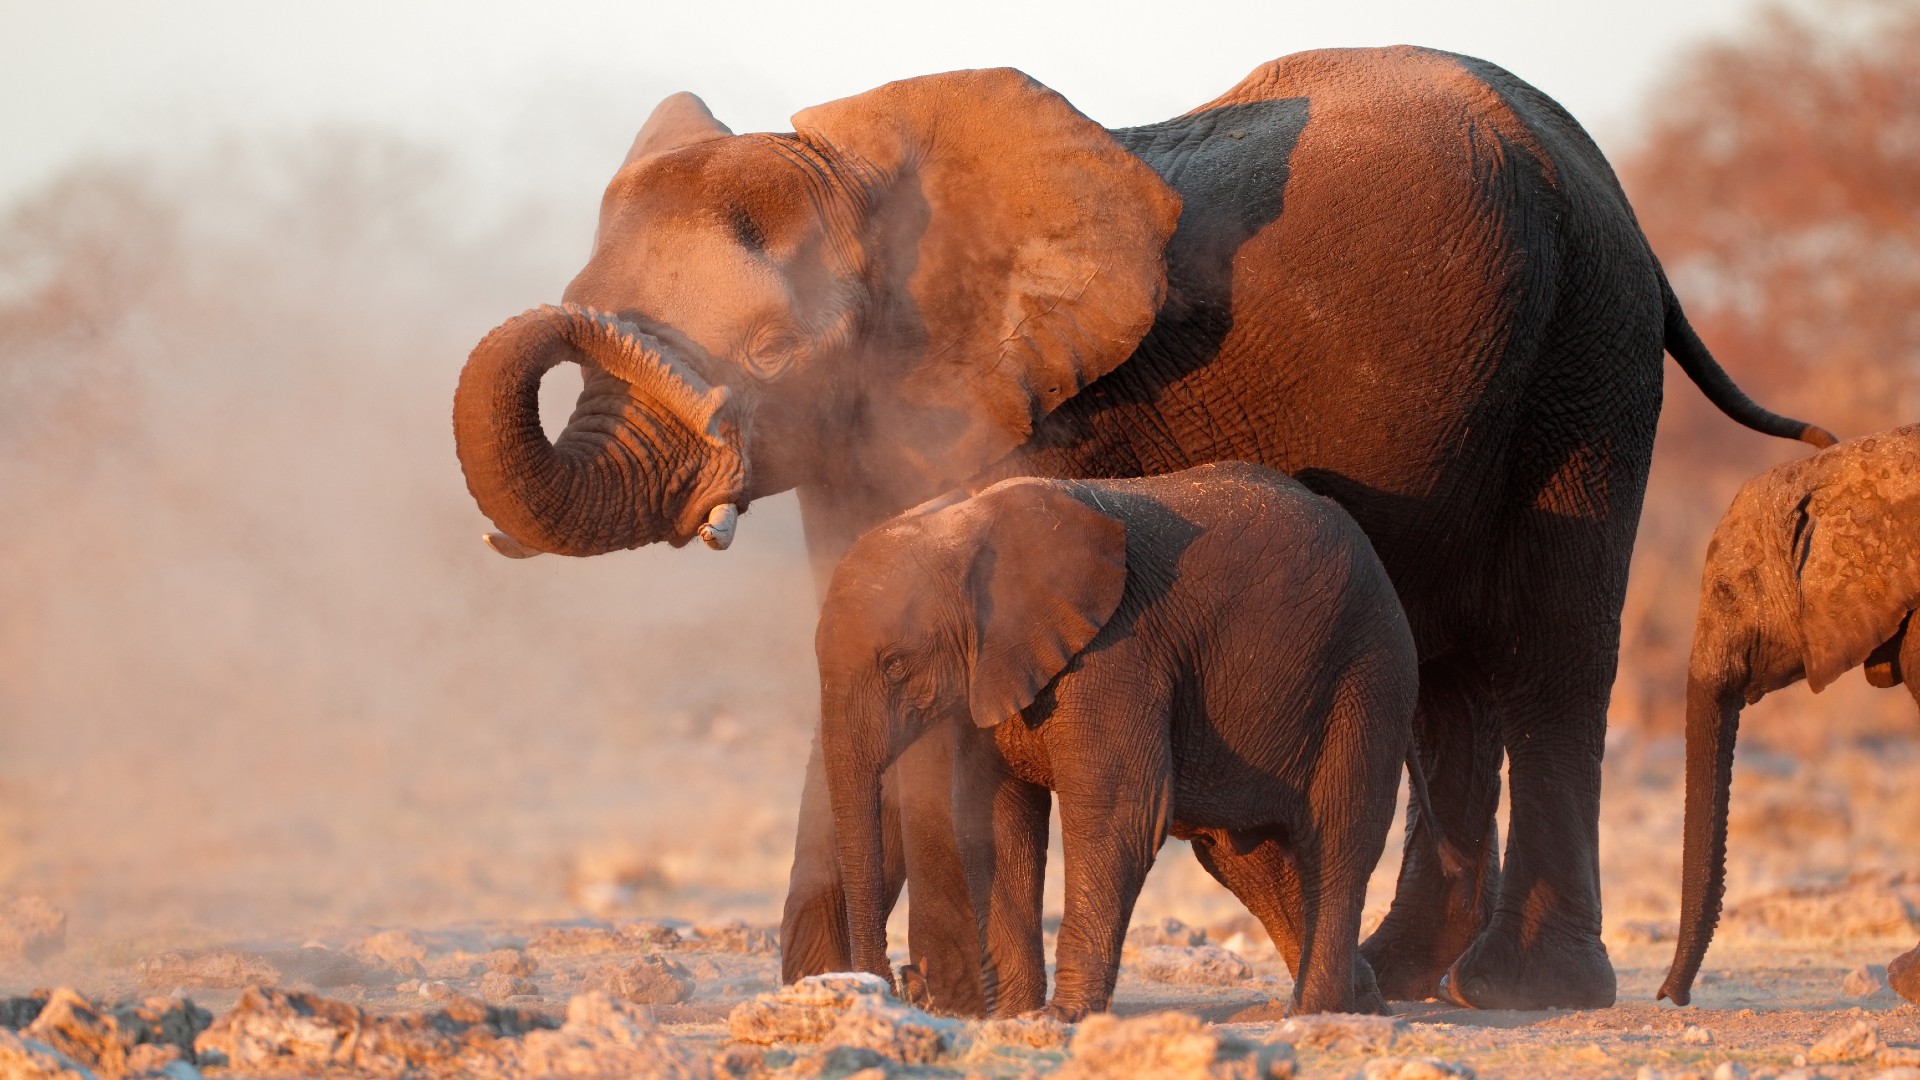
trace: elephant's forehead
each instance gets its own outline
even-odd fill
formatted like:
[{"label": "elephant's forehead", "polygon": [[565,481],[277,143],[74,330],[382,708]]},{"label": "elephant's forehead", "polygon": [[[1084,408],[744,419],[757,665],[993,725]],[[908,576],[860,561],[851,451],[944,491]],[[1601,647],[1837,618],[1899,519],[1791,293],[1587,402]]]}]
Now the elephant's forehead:
[{"label": "elephant's forehead", "polygon": [[639,213],[655,219],[692,218],[721,222],[735,212],[749,212],[763,227],[781,225],[813,213],[805,170],[769,136],[751,135],[712,140],[624,166],[609,185],[602,204],[603,221],[611,213]]},{"label": "elephant's forehead", "polygon": [[734,242],[724,227],[710,217],[678,215],[635,222],[617,220],[601,230],[592,257],[567,290],[566,299],[648,323],[670,326],[716,356],[727,353],[742,325],[763,317],[765,312],[784,309],[788,296],[783,280],[771,264]]}]

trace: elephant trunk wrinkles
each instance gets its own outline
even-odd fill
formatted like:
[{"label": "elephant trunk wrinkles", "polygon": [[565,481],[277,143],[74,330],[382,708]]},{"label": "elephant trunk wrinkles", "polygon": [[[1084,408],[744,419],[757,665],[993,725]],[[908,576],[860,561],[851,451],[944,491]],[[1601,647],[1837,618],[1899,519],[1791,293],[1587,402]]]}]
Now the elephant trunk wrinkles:
[{"label": "elephant trunk wrinkles", "polygon": [[[530,549],[584,557],[665,539],[680,545],[695,534],[710,509],[723,503],[746,504],[746,478],[739,431],[726,389],[710,387],[690,370],[666,358],[659,343],[604,314],[573,305],[535,309],[502,324],[475,347],[459,379],[453,414],[456,448],[469,489],[480,508],[506,534]],[[550,444],[539,421],[539,383],[546,371],[566,360],[582,364],[585,387],[561,437]]]},{"label": "elephant trunk wrinkles", "polygon": [[1682,909],[1674,959],[1657,996],[1683,1006],[1689,1004],[1691,989],[1720,915],[1725,886],[1726,839],[1732,769],[1742,698],[1738,691],[1696,675],[1689,677],[1686,726],[1686,777]]},{"label": "elephant trunk wrinkles", "polygon": [[840,868],[846,899],[853,969],[877,974],[892,984],[892,970],[887,956],[885,923],[887,918],[882,830],[882,774],[890,762],[888,733],[882,730],[884,717],[856,717],[844,712],[827,712],[822,729],[822,747],[828,778]]}]

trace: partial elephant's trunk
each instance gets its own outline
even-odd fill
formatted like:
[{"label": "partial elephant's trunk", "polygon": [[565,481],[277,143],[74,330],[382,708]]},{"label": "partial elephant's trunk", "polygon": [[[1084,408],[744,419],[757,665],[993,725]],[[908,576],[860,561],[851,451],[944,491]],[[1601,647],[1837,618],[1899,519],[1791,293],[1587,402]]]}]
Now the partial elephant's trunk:
[{"label": "partial elephant's trunk", "polygon": [[[834,819],[838,858],[846,898],[853,968],[894,981],[888,957],[885,925],[888,913],[882,833],[882,774],[889,763],[889,741],[885,717],[856,717],[829,714],[823,719],[822,742]],[[858,730],[864,721],[871,730]]]},{"label": "partial elephant's trunk", "polygon": [[[571,304],[536,309],[501,324],[475,347],[461,375],[453,408],[456,448],[470,491],[481,509],[511,539],[490,541],[502,553],[592,555],[662,540],[683,545],[711,519],[732,530],[725,506],[744,506],[748,489],[740,421],[726,388],[710,386],[656,340],[603,313]],[[557,442],[548,443],[539,418],[538,387],[544,372],[564,360],[582,364],[585,384],[574,413]]]},{"label": "partial elephant's trunk", "polygon": [[1726,834],[1737,727],[1743,699],[1737,690],[1714,683],[1698,673],[1689,676],[1686,727],[1686,784],[1683,865],[1682,911],[1674,959],[1657,996],[1683,1006],[1689,1004],[1691,986],[1700,968],[1720,914],[1725,885]]}]

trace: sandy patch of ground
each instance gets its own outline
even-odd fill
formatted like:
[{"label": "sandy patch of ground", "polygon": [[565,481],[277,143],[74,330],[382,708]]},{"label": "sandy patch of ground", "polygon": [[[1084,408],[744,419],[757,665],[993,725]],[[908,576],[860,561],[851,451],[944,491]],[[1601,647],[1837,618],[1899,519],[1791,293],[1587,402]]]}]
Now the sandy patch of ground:
[{"label": "sandy patch of ground", "polygon": [[[65,920],[52,947],[54,917],[32,904],[21,909],[38,935],[0,958],[0,996],[68,985],[112,1016],[115,1006],[192,999],[218,1031],[277,1002],[320,1000],[348,1026],[431,1043],[404,1067],[420,1075],[576,1075],[593,1063],[644,1075],[643,1056],[666,1052],[686,1075],[935,1075],[1005,1077],[1116,1068],[1133,1029],[1088,1034],[1076,1066],[1075,1032],[955,1023],[937,1048],[903,1064],[895,1014],[864,1015],[858,1046],[741,1042],[728,1020],[778,983],[773,936],[791,836],[789,765],[802,742],[773,728],[743,735],[730,719],[646,747],[647,769],[625,770],[618,752],[578,763],[575,785],[544,779],[511,830],[446,827],[431,844],[416,825],[404,834],[418,846],[370,843],[378,864],[286,880],[244,871],[244,851],[207,861],[199,878],[131,858],[117,878],[92,855],[19,844],[6,896],[46,895]],[[1168,846],[1140,902],[1114,1009],[1123,1020],[1176,1011],[1204,1020],[1202,1035],[1155,1026],[1149,1044],[1191,1054],[1165,1075],[1224,1076],[1290,1069],[1303,1076],[1447,1075],[1442,1066],[1489,1077],[1571,1076],[1860,1075],[1920,1062],[1920,1013],[1884,989],[1879,966],[1920,938],[1920,806],[1911,777],[1920,742],[1828,739],[1814,752],[1748,740],[1736,776],[1729,910],[1688,1010],[1655,1003],[1677,914],[1680,759],[1676,742],[1617,740],[1608,761],[1602,860],[1609,916],[1605,935],[1620,977],[1620,1004],[1610,1010],[1479,1013],[1430,1002],[1404,1004],[1388,1034],[1286,1028],[1280,1007],[1292,980],[1256,924],[1173,843]],[[317,1061],[308,1050],[239,1064],[202,1060],[204,1075],[394,1073],[389,1059]],[[697,774],[709,811],[622,831],[609,826],[626,813],[643,822]],[[1859,1022],[1871,1028],[1871,1045],[1845,1052],[1815,1049],[1827,1034]],[[529,754],[492,777],[508,790],[528,784],[511,770],[560,770],[558,757]],[[1371,917],[1384,911],[1398,862],[1391,851],[1373,881]],[[15,1002],[0,1021],[29,1039],[35,1005]],[[554,838],[582,835],[581,820],[596,823],[589,839],[555,855]],[[248,917],[222,918],[252,896],[266,899]],[[272,907],[276,889],[300,891],[299,903]],[[285,853],[264,852],[263,866],[285,867]],[[163,899],[147,908],[127,901],[144,893]]]}]

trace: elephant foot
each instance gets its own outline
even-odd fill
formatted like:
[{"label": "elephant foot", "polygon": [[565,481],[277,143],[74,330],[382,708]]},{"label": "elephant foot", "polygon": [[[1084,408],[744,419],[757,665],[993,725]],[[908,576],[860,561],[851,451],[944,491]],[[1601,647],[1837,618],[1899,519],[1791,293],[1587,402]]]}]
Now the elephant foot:
[{"label": "elephant foot", "polygon": [[1887,970],[1888,983],[1894,991],[1909,1002],[1920,1004],[1920,945],[1917,946],[1889,962]]},{"label": "elephant foot", "polygon": [[1290,1017],[1317,1014],[1342,1014],[1393,1015],[1390,1005],[1375,983],[1370,970],[1365,968],[1364,961],[1356,960],[1354,980],[1344,999],[1324,994],[1311,997],[1301,995],[1299,986],[1286,1005],[1285,1014]]},{"label": "elephant foot", "polygon": [[931,1012],[934,1007],[932,994],[924,974],[917,965],[909,963],[898,968],[896,975],[896,985],[900,999],[905,1003]]},{"label": "elephant foot", "polygon": [[998,1018],[1030,1015],[1045,1007],[1047,989],[1043,971],[1041,980],[1037,987],[1030,982],[1023,982],[1016,984],[1003,984],[995,989],[992,1016]]},{"label": "elephant foot", "polygon": [[1093,1011],[1084,1005],[1072,1005],[1055,1002],[1049,1004],[1042,1008],[1019,1014],[1019,1019],[1051,1020],[1066,1024],[1077,1024]]},{"label": "elephant foot", "polygon": [[1523,928],[1518,920],[1497,916],[1440,980],[1439,996],[1469,1008],[1531,1010],[1551,1008],[1605,1008],[1616,1003],[1616,978],[1605,947],[1596,934],[1574,932],[1555,927]]},{"label": "elephant foot", "polygon": [[1409,909],[1396,906],[1361,946],[1361,958],[1370,965],[1379,992],[1386,1000],[1421,1001],[1438,996],[1441,978],[1472,941],[1472,924],[1451,925],[1444,909],[1409,915]]},{"label": "elephant foot", "polygon": [[1378,1015],[1391,1015],[1391,1010],[1377,980],[1375,972],[1363,955],[1356,955],[1354,959],[1352,1002],[1351,1012]]}]

